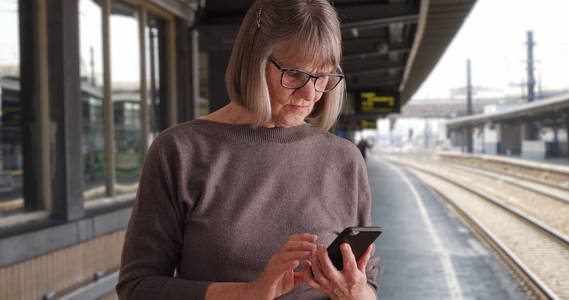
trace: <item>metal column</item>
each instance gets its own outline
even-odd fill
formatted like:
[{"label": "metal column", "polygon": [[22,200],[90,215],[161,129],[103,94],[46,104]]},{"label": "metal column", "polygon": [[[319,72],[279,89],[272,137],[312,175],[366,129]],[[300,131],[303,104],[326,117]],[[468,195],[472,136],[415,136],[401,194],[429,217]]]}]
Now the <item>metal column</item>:
[{"label": "metal column", "polygon": [[82,122],[82,111],[80,87],[79,55],[79,18],[77,1],[50,0],[48,7],[49,69],[50,107],[57,107],[51,113],[53,129],[50,134],[52,143],[51,147],[53,162],[51,177],[53,194],[52,214],[55,218],[63,220],[75,220],[84,216],[83,195],[83,164],[81,148]]},{"label": "metal column", "polygon": [[103,117],[104,121],[105,152],[106,162],[106,175],[105,179],[106,187],[106,197],[115,197],[115,152],[114,129],[114,108],[112,100],[111,71],[110,42],[110,8],[111,4],[110,0],[102,0],[102,24],[103,46],[103,67],[104,89]]}]

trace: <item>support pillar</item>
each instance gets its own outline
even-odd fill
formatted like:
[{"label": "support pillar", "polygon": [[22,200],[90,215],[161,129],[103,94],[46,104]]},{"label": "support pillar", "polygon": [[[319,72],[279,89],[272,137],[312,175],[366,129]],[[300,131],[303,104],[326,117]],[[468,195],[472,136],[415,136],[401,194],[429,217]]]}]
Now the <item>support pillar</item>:
[{"label": "support pillar", "polygon": [[177,71],[177,90],[178,122],[183,122],[192,120],[194,117],[194,101],[199,101],[193,97],[193,88],[194,90],[192,75],[192,43],[191,34],[188,23],[186,21],[176,18],[176,33]]},{"label": "support pillar", "polygon": [[35,100],[38,98],[36,85],[39,66],[37,62],[36,52],[38,48],[38,40],[35,36],[37,35],[38,20],[35,16],[36,7],[36,3],[32,1],[26,1],[20,0],[18,5],[20,22],[20,35],[21,79],[20,98],[22,109],[22,129],[23,172],[23,187],[24,207],[26,211],[30,211],[41,209],[41,199],[42,191],[38,188],[40,185],[40,150],[37,146],[39,138],[37,130],[35,130],[34,124],[37,123],[38,107]]},{"label": "support pillar", "polygon": [[505,154],[505,152],[503,150],[503,142],[502,138],[503,134],[503,128],[502,124],[498,123],[496,125],[495,123],[496,135],[496,154]]},{"label": "support pillar", "polygon": [[521,135],[523,138],[523,140],[536,140],[537,138],[537,131],[533,122],[532,120],[526,122],[521,125]]},{"label": "support pillar", "polygon": [[473,140],[472,133],[473,127],[469,125],[465,129],[466,149],[467,153],[473,153]]},{"label": "support pillar", "polygon": [[110,33],[111,0],[101,0],[102,16],[102,29],[103,41],[102,45],[103,55],[103,114],[105,146],[105,165],[106,169],[105,184],[105,197],[114,197],[115,193],[116,172],[115,155],[114,115],[114,108],[112,98],[111,62]]},{"label": "support pillar", "polygon": [[554,122],[554,129],[553,127],[554,133],[554,139],[552,149],[552,156],[557,157],[559,154],[559,146],[558,131],[558,127],[556,122]]},{"label": "support pillar", "polygon": [[193,113],[192,115],[193,119],[199,118],[200,114],[200,89],[199,82],[200,78],[199,71],[199,31],[195,29],[191,31],[191,78],[192,89],[191,96],[192,108]]},{"label": "support pillar", "polygon": [[567,138],[566,140],[567,146],[567,155],[569,158],[569,115],[565,115],[567,116],[564,116],[565,126]]},{"label": "support pillar", "polygon": [[84,216],[83,195],[83,165],[81,149],[82,113],[80,87],[79,54],[79,18],[77,1],[49,0],[47,6],[48,10],[49,68],[49,81],[50,107],[57,107],[51,111],[52,128],[51,137],[51,147],[53,163],[51,180],[52,188],[52,216],[58,219],[69,221],[78,219]]},{"label": "support pillar", "polygon": [[482,137],[481,140],[481,153],[485,154],[486,152],[485,146],[486,140],[485,132],[485,128],[484,124],[481,124],[479,128]]},{"label": "support pillar", "polygon": [[225,72],[230,59],[231,51],[227,50],[221,50],[219,51],[213,51],[209,52],[209,57],[208,61],[209,65],[208,75],[209,89],[209,110],[212,112],[224,106],[230,102],[225,87]]},{"label": "support pillar", "polygon": [[138,35],[139,39],[140,63],[140,118],[141,122],[140,135],[141,141],[140,146],[141,156],[143,161],[149,146],[150,124],[150,117],[148,99],[147,70],[147,58],[146,47],[147,41],[145,32],[147,25],[147,11],[146,7],[139,7]]}]

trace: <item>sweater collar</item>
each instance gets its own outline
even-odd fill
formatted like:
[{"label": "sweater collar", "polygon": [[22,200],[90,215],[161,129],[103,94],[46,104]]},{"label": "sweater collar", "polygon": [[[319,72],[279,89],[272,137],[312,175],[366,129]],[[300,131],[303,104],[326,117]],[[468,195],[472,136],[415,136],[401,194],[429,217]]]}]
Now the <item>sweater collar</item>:
[{"label": "sweater collar", "polygon": [[206,127],[210,130],[212,134],[226,136],[230,138],[235,138],[246,141],[264,143],[291,143],[305,138],[309,136],[317,134],[317,130],[311,125],[307,123],[302,125],[287,128],[283,127],[275,127],[271,128],[261,127],[253,128],[249,125],[238,125],[226,123],[222,123],[203,119],[197,119],[190,122],[196,125]]}]

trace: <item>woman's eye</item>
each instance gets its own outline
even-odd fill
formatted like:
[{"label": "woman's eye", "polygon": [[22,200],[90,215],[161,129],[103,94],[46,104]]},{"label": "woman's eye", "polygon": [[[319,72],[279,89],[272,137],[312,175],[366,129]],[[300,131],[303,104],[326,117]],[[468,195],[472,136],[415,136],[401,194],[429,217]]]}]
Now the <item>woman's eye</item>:
[{"label": "woman's eye", "polygon": [[289,80],[294,81],[302,81],[305,79],[306,75],[306,74],[301,72],[295,71],[290,71],[286,73],[286,74]]}]

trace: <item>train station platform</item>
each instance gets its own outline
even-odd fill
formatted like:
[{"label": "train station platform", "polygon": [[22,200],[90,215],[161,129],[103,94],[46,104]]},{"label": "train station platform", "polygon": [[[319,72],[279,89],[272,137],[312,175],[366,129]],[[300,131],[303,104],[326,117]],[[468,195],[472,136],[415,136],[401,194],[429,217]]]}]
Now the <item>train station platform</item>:
[{"label": "train station platform", "polygon": [[378,282],[380,286],[379,299],[527,299],[527,296],[503,266],[476,238],[454,215],[441,198],[409,171],[372,154],[368,156],[367,163],[369,178],[373,196],[372,219],[373,225],[383,227],[384,232],[376,242],[376,254],[380,257]]}]

